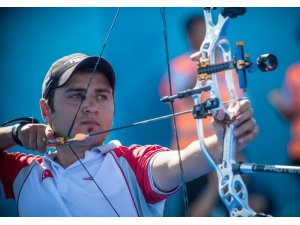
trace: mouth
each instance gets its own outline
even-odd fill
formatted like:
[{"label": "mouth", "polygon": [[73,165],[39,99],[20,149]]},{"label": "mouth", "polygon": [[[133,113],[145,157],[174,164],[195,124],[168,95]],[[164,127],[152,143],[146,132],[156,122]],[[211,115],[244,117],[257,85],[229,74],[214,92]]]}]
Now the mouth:
[{"label": "mouth", "polygon": [[94,127],[96,126],[99,127],[100,125],[97,121],[93,120],[87,120],[80,123],[83,125],[88,126],[92,127],[90,126]]}]

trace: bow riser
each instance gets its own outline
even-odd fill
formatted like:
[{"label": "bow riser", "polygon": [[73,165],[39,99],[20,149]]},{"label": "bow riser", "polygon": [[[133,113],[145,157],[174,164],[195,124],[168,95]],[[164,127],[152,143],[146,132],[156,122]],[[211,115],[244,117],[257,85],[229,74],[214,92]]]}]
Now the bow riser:
[{"label": "bow riser", "polygon": [[[232,166],[236,164],[235,160],[236,150],[236,140],[233,133],[234,127],[232,123],[225,125],[223,148],[222,162],[218,165],[215,159],[207,150],[204,143],[204,130],[202,121],[200,118],[196,118],[197,129],[200,147],[205,157],[209,163],[215,170],[217,174],[219,183],[219,194],[222,200],[229,212],[230,216],[254,216],[257,214],[248,206],[248,195],[246,187],[240,175],[233,172]],[[222,56],[222,63],[226,64],[232,61],[232,55],[230,43],[225,36],[226,28],[229,21],[229,17],[225,17],[219,13],[217,25],[213,23],[212,9],[205,9],[204,13],[206,24],[206,35],[199,52],[195,53],[191,57],[197,64],[200,70],[210,65],[215,65],[218,60],[218,49]],[[229,95],[229,99],[230,103],[227,107],[223,104],[218,83],[218,73],[206,74],[198,74],[197,84],[195,88],[204,88],[210,85],[209,97],[210,99],[217,98],[220,100],[220,104],[216,107],[210,110],[210,111],[214,116],[218,110],[223,110],[229,119],[231,121],[234,117],[233,113],[238,105],[238,103],[234,100],[238,99],[234,81],[234,73],[233,69],[225,71],[226,90]],[[193,97],[195,105],[203,104],[203,93]]]}]

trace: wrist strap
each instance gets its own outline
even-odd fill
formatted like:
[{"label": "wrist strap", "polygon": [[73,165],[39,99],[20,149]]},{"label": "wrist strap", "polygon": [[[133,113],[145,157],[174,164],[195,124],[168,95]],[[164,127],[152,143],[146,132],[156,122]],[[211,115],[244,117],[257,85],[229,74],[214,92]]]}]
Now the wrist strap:
[{"label": "wrist strap", "polygon": [[23,146],[21,141],[20,140],[18,136],[18,132],[20,128],[26,124],[27,123],[22,123],[14,125],[11,133],[12,138],[16,144],[21,145],[19,146]]},{"label": "wrist strap", "polygon": [[5,123],[0,124],[0,127],[3,127],[15,122],[19,122],[19,123],[14,125],[12,130],[11,132],[11,136],[15,143],[21,146],[23,146],[21,141],[20,140],[18,136],[18,133],[20,129],[21,128],[25,125],[31,123],[38,123],[40,122],[36,119],[32,117],[20,117],[22,118],[18,118],[4,122]]}]

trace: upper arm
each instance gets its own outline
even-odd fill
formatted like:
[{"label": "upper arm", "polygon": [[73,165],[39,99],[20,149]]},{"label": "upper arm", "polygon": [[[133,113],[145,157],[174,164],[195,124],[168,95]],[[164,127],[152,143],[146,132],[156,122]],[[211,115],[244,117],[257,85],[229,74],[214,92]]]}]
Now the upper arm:
[{"label": "upper arm", "polygon": [[171,151],[165,151],[157,153],[157,154],[153,159],[150,165],[152,170],[152,174],[154,185],[160,190],[166,192],[173,190],[175,188],[180,185],[180,173],[178,159],[178,152],[174,150],[169,150]]},{"label": "upper arm", "polygon": [[157,145],[149,145],[145,146],[133,145],[128,148],[126,147],[121,147],[115,150],[114,151],[119,160],[126,161],[126,164],[130,166],[131,170],[134,174],[134,178],[135,178],[147,202],[153,204],[158,202],[168,197],[170,193],[163,192],[160,188],[155,185],[155,177],[154,179],[156,173],[153,169],[153,163],[157,157],[167,149]]},{"label": "upper arm", "polygon": [[4,193],[3,193],[6,198],[15,198],[13,190],[13,186],[16,178],[21,170],[25,167],[29,165],[34,159],[38,159],[41,163],[42,158],[38,156],[24,154],[19,152],[9,153],[5,151],[4,151],[0,153],[0,181],[4,190]]}]

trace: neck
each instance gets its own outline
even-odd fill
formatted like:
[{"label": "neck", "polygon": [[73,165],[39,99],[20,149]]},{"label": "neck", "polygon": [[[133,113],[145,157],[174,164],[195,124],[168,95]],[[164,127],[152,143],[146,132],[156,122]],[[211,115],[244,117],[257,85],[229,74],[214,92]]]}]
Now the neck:
[{"label": "neck", "polygon": [[[91,149],[93,147],[85,148],[76,148],[72,146],[64,145],[60,146],[57,146],[57,155],[55,159],[55,161],[59,164],[64,168],[66,168],[75,162],[79,159],[83,159],[85,155],[85,152]],[[71,146],[74,150],[74,152],[72,151]],[[78,158],[76,156],[77,154]],[[73,153],[75,152],[75,154]]]}]

